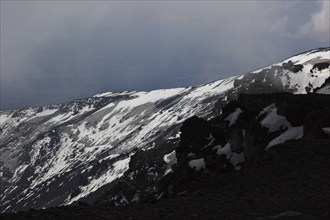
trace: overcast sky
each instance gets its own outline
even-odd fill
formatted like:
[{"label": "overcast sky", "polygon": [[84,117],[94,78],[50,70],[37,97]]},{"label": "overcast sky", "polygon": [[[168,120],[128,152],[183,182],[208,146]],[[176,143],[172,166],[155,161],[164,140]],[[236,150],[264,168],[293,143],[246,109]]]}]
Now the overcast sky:
[{"label": "overcast sky", "polygon": [[329,37],[329,1],[312,1],[172,1],[168,2],[162,1],[129,1],[125,2],[111,1],[1,1],[1,109],[18,108],[69,101],[78,98],[91,96],[99,92],[133,90],[148,90],[202,84],[210,81],[248,72],[279,61],[295,54],[318,47],[326,47],[330,46]]}]

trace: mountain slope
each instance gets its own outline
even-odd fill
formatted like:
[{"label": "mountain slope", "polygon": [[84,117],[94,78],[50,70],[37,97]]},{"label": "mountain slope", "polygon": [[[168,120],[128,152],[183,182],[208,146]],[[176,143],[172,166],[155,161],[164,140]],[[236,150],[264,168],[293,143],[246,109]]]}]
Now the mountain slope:
[{"label": "mountain slope", "polygon": [[87,196],[91,196],[107,189],[107,185],[123,175],[129,168],[129,162],[136,149],[148,149],[159,146],[168,140],[176,140],[179,136],[179,128],[184,120],[195,115],[206,118],[210,118],[220,113],[222,108],[230,101],[236,99],[240,93],[260,93],[287,92],[303,94],[312,92],[329,93],[329,84],[330,73],[329,69],[330,55],[329,47],[310,51],[290,58],[281,62],[254,72],[217,81],[200,86],[142,92],[105,93],[89,98],[63,104],[44,106],[35,109],[11,110],[0,112],[0,184],[0,211],[26,210],[32,208],[39,208],[72,203]]},{"label": "mountain slope", "polygon": [[[328,206],[330,199],[330,193],[328,185],[330,178],[329,166],[330,148],[330,130],[324,128],[330,128],[330,96],[318,94],[294,95],[287,93],[256,95],[243,94],[236,100],[229,103],[223,110],[221,116],[206,120],[196,117],[189,118],[182,125],[180,143],[175,152],[164,158],[167,163],[177,157],[176,161],[170,165],[174,169],[162,178],[160,190],[162,194],[153,200],[122,206],[116,206],[108,203],[89,205],[81,202],[73,206],[59,207],[0,215],[4,219],[137,219],[307,219],[329,219],[330,213]],[[153,160],[160,160],[153,155],[163,155],[162,146],[133,154],[130,163],[130,170],[134,169],[134,164],[139,166],[134,172],[143,170],[149,157]],[[270,142],[290,130],[292,125],[304,127],[303,137],[297,140],[290,140],[264,150]],[[129,195],[130,187],[127,183],[128,179],[123,178],[119,185],[122,193],[121,197],[130,200],[138,196]],[[141,181],[137,186],[145,184],[152,173],[158,172],[154,166],[147,166],[147,175],[142,175],[145,181]],[[234,166],[234,153],[247,155],[245,162]],[[237,108],[242,109],[237,117],[227,117],[237,112]],[[199,169],[196,162],[202,160],[205,164]],[[238,138],[240,133],[244,134],[244,138]],[[295,115],[297,108],[302,111]],[[128,171],[124,176],[131,176]],[[239,172],[233,169],[240,167]],[[137,195],[138,190],[132,191]],[[132,180],[139,181],[139,177]],[[247,130],[251,126],[255,128]],[[255,142],[251,144],[253,138]]]}]

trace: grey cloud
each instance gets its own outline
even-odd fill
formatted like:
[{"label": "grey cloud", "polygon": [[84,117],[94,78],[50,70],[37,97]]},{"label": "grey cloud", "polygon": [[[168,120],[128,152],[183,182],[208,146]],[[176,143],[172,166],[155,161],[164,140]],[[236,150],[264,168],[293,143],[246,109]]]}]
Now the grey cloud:
[{"label": "grey cloud", "polygon": [[72,1],[68,2],[56,1],[36,2],[28,1],[26,2],[1,2],[1,109],[16,108],[67,101],[76,98],[90,96],[99,92],[125,90],[146,90],[199,84],[256,69],[265,65],[273,63],[299,52],[321,46],[330,46],[323,39],[300,35],[296,37],[303,26],[312,22],[311,18],[320,11],[320,4],[312,2],[255,1],[185,2],[102,2]]},{"label": "grey cloud", "polygon": [[315,37],[324,42],[329,42],[330,36],[330,26],[329,22],[330,18],[330,2],[328,1],[322,1],[318,2],[320,7],[318,11],[316,13],[312,14],[309,21],[300,27],[298,32],[297,34],[303,37]]}]

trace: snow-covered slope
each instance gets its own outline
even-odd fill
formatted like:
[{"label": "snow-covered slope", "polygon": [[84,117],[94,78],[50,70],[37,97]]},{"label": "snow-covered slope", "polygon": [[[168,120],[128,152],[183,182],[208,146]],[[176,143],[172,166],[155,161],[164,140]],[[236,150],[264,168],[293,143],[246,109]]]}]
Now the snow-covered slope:
[{"label": "snow-covered slope", "polygon": [[197,87],[157,90],[149,92],[111,93],[100,94],[84,100],[77,100],[71,103],[42,107],[38,109],[32,109],[16,110],[1,112],[1,183],[1,206],[10,211],[10,205],[21,208],[41,207],[50,205],[69,204],[93,192],[122,175],[128,167],[129,155],[134,148],[146,148],[154,146],[155,142],[177,135],[178,126],[187,118],[195,114],[207,116],[212,108],[212,104],[228,90],[233,87],[234,77]]},{"label": "snow-covered slope", "polygon": [[[194,115],[209,118],[218,113],[223,105],[241,93],[263,93],[287,91],[294,93],[303,93],[314,92],[327,93],[329,85],[325,81],[330,78],[330,71],[326,64],[330,62],[330,52],[329,48],[310,51],[293,57],[282,62],[260,70],[240,76],[236,76],[203,85],[184,88],[166,89],[147,92],[134,92],[108,93],[98,94],[90,98],[73,101],[69,103],[45,106],[20,110],[9,110],[0,112],[0,212],[38,208],[71,203],[87,196],[96,195],[97,191],[105,189],[107,185],[123,175],[128,168],[130,157],[136,149],[144,149],[155,147],[166,140],[178,137],[178,130],[184,120]],[[214,111],[215,104],[219,108]]]}]

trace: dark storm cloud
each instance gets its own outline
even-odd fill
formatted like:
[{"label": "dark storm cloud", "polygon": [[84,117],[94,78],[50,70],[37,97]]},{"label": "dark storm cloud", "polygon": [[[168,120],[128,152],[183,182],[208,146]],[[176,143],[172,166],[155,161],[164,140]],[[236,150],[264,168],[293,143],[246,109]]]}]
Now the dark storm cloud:
[{"label": "dark storm cloud", "polygon": [[289,2],[279,1],[263,2],[259,1],[179,2],[119,2],[53,1],[41,2],[27,1],[11,2],[1,2],[1,109],[16,108],[66,101],[81,97],[90,96],[99,92],[129,90],[146,90],[199,84],[256,69],[265,65],[273,63],[299,52],[321,46],[329,46],[329,2]]}]

